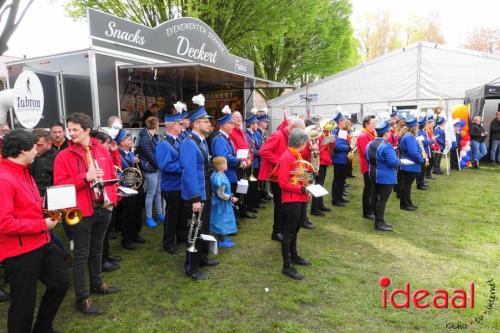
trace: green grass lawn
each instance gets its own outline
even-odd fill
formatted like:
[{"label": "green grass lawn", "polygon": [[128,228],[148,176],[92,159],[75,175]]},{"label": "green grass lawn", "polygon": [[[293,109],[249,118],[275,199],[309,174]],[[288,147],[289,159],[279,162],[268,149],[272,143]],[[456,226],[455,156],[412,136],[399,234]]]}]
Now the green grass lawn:
[{"label": "green grass lawn", "polygon": [[[312,217],[316,227],[313,231],[302,229],[299,234],[299,253],[313,262],[312,266],[298,269],[306,278],[295,282],[281,274],[281,256],[279,243],[270,240],[272,220],[272,205],[258,213],[258,219],[242,221],[241,233],[234,238],[237,246],[218,255],[221,265],[204,270],[210,276],[208,281],[193,282],[183,276],[182,267],[184,255],[171,256],[162,251],[160,245],[162,230],[143,229],[142,235],[149,241],[134,252],[123,251],[118,240],[112,242],[113,254],[124,257],[121,270],[104,274],[104,281],[123,288],[120,294],[96,297],[97,303],[106,309],[105,316],[85,317],[74,309],[74,291],[70,289],[56,319],[55,328],[68,332],[383,332],[447,332],[446,323],[467,323],[482,314],[483,320],[470,326],[474,332],[500,332],[500,301],[497,297],[493,310],[483,313],[489,293],[486,281],[492,277],[499,286],[500,240],[500,167],[484,167],[480,170],[455,172],[450,176],[436,176],[437,180],[429,181],[430,191],[413,191],[413,202],[420,207],[416,212],[401,211],[395,195],[390,196],[385,219],[394,226],[394,233],[379,233],[374,231],[372,222],[361,218],[362,177],[349,180],[351,201],[346,208],[336,208],[324,218]],[[407,309],[381,308],[381,288],[377,282],[384,274],[393,280],[389,290],[403,287],[406,281],[411,282],[411,289],[466,288],[474,280],[476,287],[475,309]],[[0,332],[6,332],[6,315],[9,304],[1,303],[0,308]],[[330,168],[326,187],[330,189],[332,172]]]}]

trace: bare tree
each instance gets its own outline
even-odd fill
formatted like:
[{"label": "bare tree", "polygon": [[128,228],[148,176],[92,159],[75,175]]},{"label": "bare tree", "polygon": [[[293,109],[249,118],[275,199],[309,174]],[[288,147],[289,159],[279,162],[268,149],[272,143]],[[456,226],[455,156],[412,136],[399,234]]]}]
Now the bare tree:
[{"label": "bare tree", "polygon": [[477,28],[470,34],[466,43],[464,46],[469,49],[485,52],[492,53],[500,53],[500,29]]},{"label": "bare tree", "polygon": [[25,14],[27,10],[30,6],[34,0],[30,0],[26,6],[23,10],[20,16],[17,19],[20,4],[21,0],[13,0],[9,1],[5,0],[0,0],[0,22],[6,21],[3,28],[0,32],[0,56],[9,49],[7,44],[10,38],[18,26]]}]

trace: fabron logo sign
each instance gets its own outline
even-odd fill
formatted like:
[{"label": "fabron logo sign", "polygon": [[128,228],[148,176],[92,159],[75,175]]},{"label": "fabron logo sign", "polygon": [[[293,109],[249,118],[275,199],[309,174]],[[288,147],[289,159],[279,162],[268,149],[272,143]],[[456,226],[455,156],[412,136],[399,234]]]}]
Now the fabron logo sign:
[{"label": "fabron logo sign", "polygon": [[41,119],[44,103],[44,97],[42,85],[37,75],[30,71],[24,71],[19,76],[14,84],[13,101],[13,106],[17,119],[22,126],[26,128],[32,128],[36,126]]}]

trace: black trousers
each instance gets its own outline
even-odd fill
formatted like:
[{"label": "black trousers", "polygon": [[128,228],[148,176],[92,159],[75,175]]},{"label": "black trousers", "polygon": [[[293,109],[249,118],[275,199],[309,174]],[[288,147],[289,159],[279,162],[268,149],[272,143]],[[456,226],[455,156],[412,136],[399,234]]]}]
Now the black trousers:
[{"label": "black trousers", "polygon": [[434,165],[435,155],[431,150],[431,155],[429,159],[429,165],[425,167],[425,177],[430,177],[432,174],[433,167]]},{"label": "black trousers", "polygon": [[166,202],[166,209],[165,220],[163,226],[164,227],[163,234],[163,248],[166,249],[169,247],[175,246],[177,240],[181,241],[185,241],[187,234],[187,227],[185,223],[187,220],[182,216],[183,210],[182,208],[183,204],[181,197],[181,191],[170,191],[168,192],[162,192],[162,195]]},{"label": "black trousers", "polygon": [[[324,186],[324,184],[327,172],[327,166],[325,165],[320,165],[318,175],[317,175],[315,180],[316,184],[318,184],[322,186]],[[311,203],[311,212],[317,212],[323,207],[324,207],[323,197],[313,197]]]},{"label": "black trousers", "polygon": [[[247,195],[247,207],[254,208],[260,203],[260,194],[258,188],[258,181],[249,181],[249,187]],[[258,168],[254,168],[253,171],[253,175],[255,179],[258,174],[259,170]]]},{"label": "black trousers", "polygon": [[[238,194],[236,193],[237,183],[232,183],[231,186],[233,195],[237,195],[239,199],[237,203],[234,205],[238,207],[239,208],[235,211],[235,215],[236,217],[240,216],[243,216],[247,214],[248,191],[247,194]],[[237,170],[237,176],[238,180],[249,177],[250,171],[239,168]],[[233,191],[233,187],[234,185],[234,189]]]},{"label": "black trousers", "polygon": [[369,177],[369,173],[368,171],[363,174],[363,178],[364,184],[362,196],[362,203],[363,215],[369,215],[373,213],[373,208],[371,200],[372,190],[373,184]]},{"label": "black trousers", "polygon": [[425,185],[425,171],[426,169],[425,162],[423,162],[420,169],[421,171],[417,174],[416,181],[417,186],[420,187]]},{"label": "black trousers", "polygon": [[305,220],[307,212],[307,202],[293,202],[291,203],[284,203],[283,206],[284,221],[283,226],[283,239],[281,244],[283,263],[283,267],[291,267],[291,259],[298,257],[297,244],[297,234]]},{"label": "black trousers", "polygon": [[121,215],[120,210],[121,208],[119,204],[115,207],[114,207],[111,213],[110,221],[106,230],[103,242],[102,257],[103,263],[110,254],[110,235],[111,231],[115,230],[115,227],[118,225],[121,231],[122,226],[122,222],[120,220],[120,216],[118,215]]},{"label": "black trousers", "polygon": [[347,164],[335,164],[334,167],[334,178],[332,186],[332,202],[336,202],[342,200],[345,184],[346,179],[348,174],[349,168]]},{"label": "black trousers", "polygon": [[384,217],[385,212],[386,204],[391,193],[393,188],[393,184],[378,184],[374,183],[372,187],[371,195],[372,209],[374,213],[375,217],[375,222],[378,224],[385,222]]},{"label": "black trousers", "polygon": [[100,286],[102,283],[101,275],[102,267],[102,262],[103,244],[105,236],[111,217],[111,211],[104,208],[95,208],[92,216],[83,218],[81,222],[73,226],[73,233],[75,246],[74,251],[73,272],[74,286],[76,297],[76,302],[80,302],[88,298],[89,293],[86,287],[87,274],[86,270],[89,269],[89,278],[91,286]]},{"label": "black trousers", "polygon": [[273,234],[279,233],[283,233],[283,222],[284,218],[283,207],[281,200],[281,189],[277,182],[270,182],[272,194],[273,194],[274,211],[273,218]]},{"label": "black trousers", "polygon": [[435,153],[434,160],[434,173],[439,172],[437,173],[441,172],[440,167],[442,156],[442,154],[440,153]]},{"label": "black trousers", "polygon": [[[201,263],[207,260],[208,256],[209,248],[208,242],[202,241],[199,237],[197,240],[196,238],[195,247],[198,251],[194,253],[186,251],[186,256],[185,263],[184,267],[187,274],[191,274],[196,273],[199,269]],[[207,200],[202,203],[204,204],[201,217],[201,221],[202,221],[200,230],[198,234],[198,238],[201,234],[209,234],[210,219],[211,207],[211,200]],[[182,215],[185,220],[185,224],[189,230],[189,221],[193,214],[192,208],[192,204],[190,201],[186,201],[182,200],[183,210]],[[187,243],[186,246],[190,246]]]},{"label": "black trousers", "polygon": [[459,165],[458,156],[460,154],[460,150],[458,149],[451,149],[450,152],[450,168],[453,169],[457,170],[459,169]]},{"label": "black trousers", "polygon": [[418,173],[416,172],[400,171],[400,178],[401,182],[400,189],[400,207],[402,208],[407,207],[412,205],[411,196],[411,189],[412,185],[415,180]]},{"label": "black trousers", "polygon": [[[10,291],[11,301],[8,313],[8,333],[17,333],[46,332],[52,327],[52,323],[63,300],[66,294],[69,284],[67,271],[64,265],[63,257],[56,245],[51,242],[43,246],[28,253],[5,259],[3,263],[6,274],[6,279],[10,286]],[[42,298],[39,308],[35,324],[32,331],[33,318],[36,305],[37,287],[38,279],[46,286],[46,290]]]},{"label": "black trousers", "polygon": [[141,211],[139,207],[138,200],[138,196],[131,196],[129,197],[123,197],[120,201],[118,205],[118,215],[122,225],[122,243],[131,242],[136,240],[142,228],[142,220]]}]

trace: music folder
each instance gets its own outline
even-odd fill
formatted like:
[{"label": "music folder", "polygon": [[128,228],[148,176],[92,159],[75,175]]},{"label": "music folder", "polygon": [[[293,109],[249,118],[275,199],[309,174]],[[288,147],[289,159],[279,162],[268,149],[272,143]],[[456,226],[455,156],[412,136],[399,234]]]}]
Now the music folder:
[{"label": "music folder", "polygon": [[329,193],[324,187],[319,184],[313,184],[315,185],[310,185],[306,187],[306,190],[310,193],[315,197],[320,197],[328,194]]},{"label": "music folder", "polygon": [[62,185],[60,186],[55,186],[47,187],[46,191],[47,209],[51,211],[60,209],[71,208],[76,207],[76,192],[75,185]]}]

